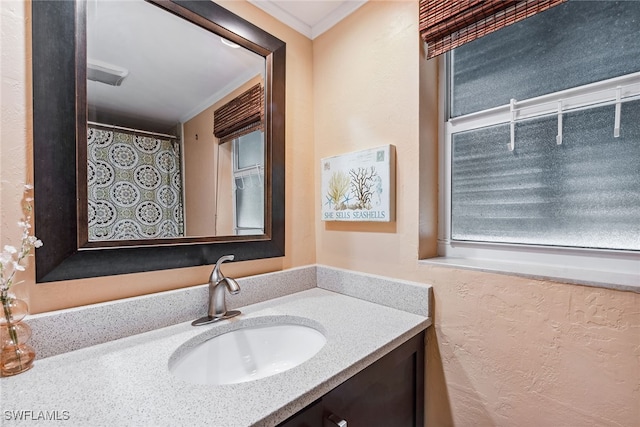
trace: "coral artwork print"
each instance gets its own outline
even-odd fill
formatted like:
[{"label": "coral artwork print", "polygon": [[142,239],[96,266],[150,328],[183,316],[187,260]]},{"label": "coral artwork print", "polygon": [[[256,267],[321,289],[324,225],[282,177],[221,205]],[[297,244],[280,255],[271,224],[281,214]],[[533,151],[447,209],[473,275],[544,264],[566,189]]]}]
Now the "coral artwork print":
[{"label": "coral artwork print", "polygon": [[328,191],[327,196],[332,203],[336,210],[346,209],[345,198],[349,189],[350,181],[349,177],[341,171],[337,171],[332,174],[329,183],[329,187]]},{"label": "coral artwork print", "polygon": [[350,182],[352,190],[356,197],[357,202],[354,207],[354,209],[363,209],[370,210],[372,207],[371,202],[374,191],[375,180],[378,176],[373,166],[369,168],[359,168],[350,170],[351,182]]}]

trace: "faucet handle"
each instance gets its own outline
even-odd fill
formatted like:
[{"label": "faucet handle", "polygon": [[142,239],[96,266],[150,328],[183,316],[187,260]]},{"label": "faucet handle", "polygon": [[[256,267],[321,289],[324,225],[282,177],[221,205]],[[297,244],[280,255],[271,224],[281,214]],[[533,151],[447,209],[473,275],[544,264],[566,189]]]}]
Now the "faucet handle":
[{"label": "faucet handle", "polygon": [[215,268],[217,270],[219,270],[222,263],[226,261],[233,261],[234,259],[234,255],[230,254],[232,255],[226,255],[219,258],[216,263]]},{"label": "faucet handle", "polygon": [[225,279],[225,277],[222,273],[220,269],[222,263],[226,261],[231,261],[234,259],[234,255],[225,255],[218,259],[210,277],[210,284],[214,285]]},{"label": "faucet handle", "polygon": [[209,304],[208,315],[193,321],[192,325],[197,326],[211,323],[237,316],[242,313],[237,310],[227,311],[225,299],[225,288],[232,294],[236,294],[240,292],[240,288],[238,284],[234,279],[225,277],[220,270],[221,264],[226,261],[232,261],[235,255],[226,255],[218,259],[209,279]]}]

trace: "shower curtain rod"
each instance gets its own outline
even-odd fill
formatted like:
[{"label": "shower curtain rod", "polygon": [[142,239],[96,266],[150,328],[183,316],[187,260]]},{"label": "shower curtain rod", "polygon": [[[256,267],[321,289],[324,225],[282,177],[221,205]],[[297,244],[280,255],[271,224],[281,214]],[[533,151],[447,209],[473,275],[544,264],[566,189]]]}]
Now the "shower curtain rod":
[{"label": "shower curtain rod", "polygon": [[96,122],[88,121],[87,124],[92,125],[99,126],[109,128],[126,131],[140,134],[144,134],[148,135],[168,138],[173,139],[177,139],[177,137],[172,135],[140,130],[136,129],[130,128],[114,125],[104,124]]}]

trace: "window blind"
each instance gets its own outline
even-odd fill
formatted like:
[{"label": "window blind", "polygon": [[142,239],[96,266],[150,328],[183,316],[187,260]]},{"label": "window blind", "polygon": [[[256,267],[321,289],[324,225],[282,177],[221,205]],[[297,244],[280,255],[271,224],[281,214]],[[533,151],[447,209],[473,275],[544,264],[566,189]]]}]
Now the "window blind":
[{"label": "window blind", "polygon": [[257,84],[226,104],[214,111],[214,134],[222,143],[252,132],[256,130],[263,130],[264,114],[264,91],[261,84]]},{"label": "window blind", "polygon": [[431,0],[420,0],[419,15],[419,28],[421,36],[428,46],[427,58],[432,58],[459,46],[557,5],[567,0],[477,0],[455,1]]}]

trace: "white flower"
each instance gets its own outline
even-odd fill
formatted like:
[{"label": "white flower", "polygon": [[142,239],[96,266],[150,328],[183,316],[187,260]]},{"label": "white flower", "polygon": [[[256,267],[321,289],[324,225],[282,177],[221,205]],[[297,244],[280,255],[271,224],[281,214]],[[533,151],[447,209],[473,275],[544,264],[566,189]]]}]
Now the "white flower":
[{"label": "white flower", "polygon": [[17,253],[17,249],[14,247],[10,245],[5,245],[4,247],[4,251],[10,254],[14,254]]},{"label": "white flower", "polygon": [[25,184],[24,186],[25,190],[32,190],[34,188],[32,184]]},{"label": "white flower", "polygon": [[30,244],[36,248],[38,248],[42,246],[43,245],[42,241],[35,236],[28,236],[28,240],[29,244]]},{"label": "white flower", "polygon": [[32,225],[27,222],[23,221],[19,221],[18,224],[18,226],[25,229],[30,229]]},{"label": "white flower", "polygon": [[1,254],[0,252],[0,263],[2,266],[2,268],[6,268],[6,267],[12,259],[12,255],[6,252],[2,252]]},{"label": "white flower", "polygon": [[16,261],[13,261],[12,263],[14,270],[19,271],[25,271],[25,267],[21,265]]}]

